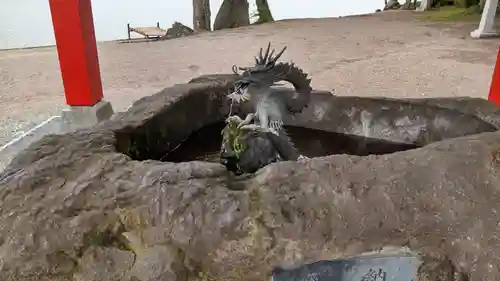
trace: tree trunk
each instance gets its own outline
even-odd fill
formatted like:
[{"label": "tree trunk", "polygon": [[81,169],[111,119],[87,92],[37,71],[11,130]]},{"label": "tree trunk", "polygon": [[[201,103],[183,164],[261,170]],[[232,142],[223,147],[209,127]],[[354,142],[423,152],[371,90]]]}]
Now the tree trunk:
[{"label": "tree trunk", "polygon": [[201,31],[210,31],[211,29],[211,17],[210,4],[210,0],[193,0],[193,27],[194,31],[198,32]]},{"label": "tree trunk", "polygon": [[456,7],[463,8],[468,8],[469,6],[469,4],[467,0],[454,0],[454,4]]},{"label": "tree trunk", "polygon": [[411,6],[412,0],[405,0],[405,2],[401,8],[402,9],[406,10],[411,9]]},{"label": "tree trunk", "polygon": [[274,19],[270,10],[269,5],[267,0],[256,0],[258,19],[255,23],[258,24],[269,22],[273,22],[275,20]]},{"label": "tree trunk", "polygon": [[229,28],[234,28],[242,26],[246,26],[250,24],[249,13],[249,5],[247,0],[224,0],[217,14],[216,18],[214,22],[214,30],[217,30]]},{"label": "tree trunk", "polygon": [[431,0],[433,1],[428,1],[428,5],[429,9],[434,8],[440,8],[441,6],[441,1],[439,0]]}]

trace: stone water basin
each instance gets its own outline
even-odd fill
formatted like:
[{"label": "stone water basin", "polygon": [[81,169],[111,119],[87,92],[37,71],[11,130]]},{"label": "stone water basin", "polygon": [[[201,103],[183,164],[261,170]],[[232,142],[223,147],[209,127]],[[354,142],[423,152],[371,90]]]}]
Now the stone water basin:
[{"label": "stone water basin", "polygon": [[[301,115],[284,121],[299,150],[313,158],[303,162],[286,161],[270,165],[251,175],[236,177],[208,156],[218,149],[219,126],[229,113],[229,105],[225,96],[232,84],[232,75],[213,75],[194,79],[192,83],[177,85],[136,102],[129,110],[93,128],[59,136],[47,136],[17,156],[0,177],[0,280],[15,281],[69,280],[73,281],[228,280],[260,281],[265,280],[324,280],[321,272],[341,272],[342,280],[381,280],[381,275],[398,277],[393,268],[405,273],[402,280],[416,274],[415,280],[500,280],[500,237],[500,219],[496,212],[500,209],[500,111],[486,100],[467,98],[420,99],[415,100],[349,97],[334,97],[327,93],[315,93],[309,106]],[[366,257],[366,253],[388,248],[408,249],[410,256],[387,254]],[[241,106],[234,111],[242,116],[250,111]]]},{"label": "stone water basin", "polygon": [[[338,154],[345,154],[363,156],[373,154],[377,155],[417,148],[419,145],[395,142],[373,138],[368,138],[360,136],[343,134],[295,126],[285,126],[287,133],[301,154],[310,158]],[[225,127],[225,122],[219,122],[204,127],[193,133],[179,146],[174,150],[166,155],[163,161],[179,162],[199,160],[212,162],[216,163],[220,163],[221,130]]]}]

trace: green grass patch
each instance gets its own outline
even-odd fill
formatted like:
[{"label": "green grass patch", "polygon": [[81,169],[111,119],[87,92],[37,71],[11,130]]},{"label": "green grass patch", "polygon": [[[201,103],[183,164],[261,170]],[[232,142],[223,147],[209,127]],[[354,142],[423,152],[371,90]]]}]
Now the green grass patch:
[{"label": "green grass patch", "polygon": [[[438,21],[468,22],[479,22],[481,17],[480,11],[478,6],[472,6],[468,8],[461,8],[453,6],[444,6],[439,8],[433,9],[423,12],[419,14],[419,18],[423,20]],[[499,18],[499,16],[496,17]]]}]

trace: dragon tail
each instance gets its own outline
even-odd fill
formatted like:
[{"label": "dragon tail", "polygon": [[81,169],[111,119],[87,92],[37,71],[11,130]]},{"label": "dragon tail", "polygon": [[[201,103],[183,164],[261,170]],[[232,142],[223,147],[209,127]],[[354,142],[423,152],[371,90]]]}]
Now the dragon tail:
[{"label": "dragon tail", "polygon": [[293,63],[279,63],[271,70],[276,78],[276,80],[286,81],[292,84],[295,90],[296,94],[295,96],[287,100],[286,104],[287,106],[287,111],[293,114],[302,112],[302,111],[309,103],[312,90],[311,84],[311,80],[308,76],[302,69],[298,67]]},{"label": "dragon tail", "polygon": [[267,133],[269,138],[272,142],[274,146],[284,161],[297,160],[299,156],[298,150],[295,147],[293,142],[286,132],[284,128],[280,128],[279,135],[277,135],[271,132]]}]

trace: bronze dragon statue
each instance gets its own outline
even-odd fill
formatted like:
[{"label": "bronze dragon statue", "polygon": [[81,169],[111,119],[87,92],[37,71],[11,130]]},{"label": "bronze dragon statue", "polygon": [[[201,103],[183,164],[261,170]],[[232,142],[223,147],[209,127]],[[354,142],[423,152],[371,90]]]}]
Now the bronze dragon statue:
[{"label": "bronze dragon statue", "polygon": [[[236,115],[230,116],[225,120],[228,124],[223,132],[223,144],[221,149],[223,162],[230,170],[238,170],[242,172],[253,172],[270,163],[282,160],[296,160],[303,157],[296,150],[283,127],[283,118],[288,114],[293,115],[301,112],[308,105],[312,91],[311,82],[307,74],[293,63],[277,62],[287,48],[285,47],[275,55],[275,49],[271,50],[271,44],[269,43],[265,52],[261,48],[259,54],[255,59],[255,65],[250,67],[239,67],[233,66],[233,72],[239,77],[234,84],[234,91],[227,97],[236,103],[251,103],[253,111],[243,119]],[[294,86],[294,90],[276,85],[283,80]]]}]

